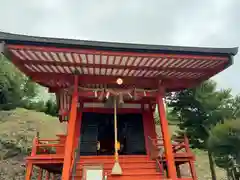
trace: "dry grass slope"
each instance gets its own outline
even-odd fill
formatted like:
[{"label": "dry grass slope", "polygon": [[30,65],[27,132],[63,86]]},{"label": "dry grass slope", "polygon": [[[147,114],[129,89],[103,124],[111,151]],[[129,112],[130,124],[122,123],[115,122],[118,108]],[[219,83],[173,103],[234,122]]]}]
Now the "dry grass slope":
[{"label": "dry grass slope", "polygon": [[[26,155],[27,148],[31,148],[33,138],[38,130],[40,133],[40,137],[45,138],[55,138],[56,134],[64,132],[63,126],[59,123],[57,119],[39,112],[31,111],[23,109],[17,109],[13,111],[4,112],[0,112],[0,180],[20,180],[24,179],[24,169],[20,165],[24,162],[24,158]],[[205,152],[198,150],[195,151],[197,157],[196,166],[199,180],[211,180],[210,175],[207,155]],[[222,169],[217,169],[218,180],[223,180],[225,177],[225,173]],[[172,133],[178,128],[175,125],[170,126]],[[159,127],[157,127],[157,128],[159,132]]]},{"label": "dry grass slope", "polygon": [[0,179],[2,180],[6,179],[7,180],[20,180],[24,179],[24,169],[21,165],[24,161],[24,157],[26,156],[28,149],[31,149],[32,141],[38,130],[42,138],[55,138],[56,134],[63,132],[63,129],[57,119],[39,112],[31,111],[23,109],[17,109],[12,111],[5,111],[0,112]]}]

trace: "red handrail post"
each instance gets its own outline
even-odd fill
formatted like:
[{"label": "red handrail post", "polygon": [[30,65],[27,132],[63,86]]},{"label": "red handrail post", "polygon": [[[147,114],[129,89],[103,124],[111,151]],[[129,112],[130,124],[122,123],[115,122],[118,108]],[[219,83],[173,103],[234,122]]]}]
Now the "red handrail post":
[{"label": "red handrail post", "polygon": [[[33,168],[33,164],[29,162],[27,162],[26,167],[26,173],[25,180],[30,180],[32,175]],[[33,140],[31,155],[31,156],[35,156],[37,152],[38,137],[36,136]]]},{"label": "red handrail post", "polygon": [[36,136],[33,140],[32,150],[31,155],[32,156],[36,155],[37,153],[38,137]]},{"label": "red handrail post", "polygon": [[[190,159],[189,162],[190,170],[193,180],[197,180],[197,176],[195,168],[193,159]],[[184,141],[185,147],[187,154],[190,154],[191,152],[188,138],[186,134],[184,134]]]}]

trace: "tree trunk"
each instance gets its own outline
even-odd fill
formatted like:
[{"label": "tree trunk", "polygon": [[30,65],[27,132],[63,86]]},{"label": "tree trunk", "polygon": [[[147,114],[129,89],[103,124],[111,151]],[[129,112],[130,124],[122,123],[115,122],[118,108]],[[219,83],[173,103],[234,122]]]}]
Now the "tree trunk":
[{"label": "tree trunk", "polygon": [[208,151],[207,149],[208,154],[209,162],[210,169],[212,178],[212,180],[217,180],[215,169],[215,165],[213,159],[212,154],[209,149]]},{"label": "tree trunk", "polygon": [[229,180],[233,180],[231,172],[232,171],[228,168],[226,168],[226,170],[227,174],[226,172],[227,178]]}]

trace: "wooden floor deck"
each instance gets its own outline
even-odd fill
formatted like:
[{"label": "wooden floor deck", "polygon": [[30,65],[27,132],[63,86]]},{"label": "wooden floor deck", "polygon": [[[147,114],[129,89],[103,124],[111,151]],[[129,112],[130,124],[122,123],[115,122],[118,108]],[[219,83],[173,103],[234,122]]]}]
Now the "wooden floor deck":
[{"label": "wooden floor deck", "polygon": [[[63,166],[64,158],[65,145],[64,136],[63,136],[56,140],[45,140],[35,139],[34,141],[31,155],[26,158],[26,162],[28,162],[42,169],[54,174],[61,174]],[[145,159],[140,155],[138,159],[138,155],[119,155],[119,162],[124,164],[126,160],[133,159],[137,162],[133,162],[132,166],[138,165],[139,169],[143,164],[145,166],[147,162],[152,161],[154,165],[157,158],[165,170],[167,169],[166,163],[167,161],[165,155],[161,149],[162,145],[161,141],[159,144],[159,139],[156,139],[156,144],[153,144],[150,155],[152,152],[153,156],[148,155],[144,155]],[[189,163],[190,161],[194,161],[195,158],[193,153],[189,151],[189,147],[182,143],[176,143],[178,144],[173,144],[175,161],[176,167],[182,164]],[[102,162],[98,160],[106,161],[109,163],[114,163],[114,155],[104,155],[86,156],[80,155],[80,162],[97,162],[95,161]],[[192,180],[192,178],[181,178],[181,180]],[[142,164],[136,161],[140,159]],[[159,175],[156,176],[159,177]]]},{"label": "wooden floor deck", "polygon": [[[64,159],[64,154],[37,154],[39,155],[31,156],[27,157],[25,161],[30,162],[36,166],[46,170],[53,173],[57,174],[61,174],[62,172],[63,163]],[[175,160],[176,164],[182,164],[186,163],[187,160],[188,162],[189,156],[183,153],[180,154],[175,154]],[[108,159],[114,161],[114,156],[112,155],[110,156],[81,156],[80,159],[87,159],[92,158],[93,162],[94,162],[95,159]],[[120,155],[119,158],[120,160],[125,157],[126,155]],[[166,159],[163,157],[164,164],[166,164]],[[129,158],[129,155],[126,156],[128,156]]]}]

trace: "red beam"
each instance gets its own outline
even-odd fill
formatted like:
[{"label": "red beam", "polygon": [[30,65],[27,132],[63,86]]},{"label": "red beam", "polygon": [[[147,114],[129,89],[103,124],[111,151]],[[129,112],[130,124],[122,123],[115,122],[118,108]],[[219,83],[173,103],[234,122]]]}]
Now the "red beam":
[{"label": "red beam", "polygon": [[[101,92],[98,92],[96,97],[95,96],[95,92],[94,92],[91,90],[87,91],[81,91],[78,93],[79,97],[93,97],[98,98],[99,97]],[[137,98],[153,98],[155,97],[157,93],[155,92],[146,92],[146,94],[143,93],[145,92],[137,92],[136,95]],[[104,95],[105,98],[106,94],[106,92]],[[131,94],[132,96],[134,95],[132,94]]]},{"label": "red beam", "polygon": [[[149,102],[150,101],[155,103],[155,98],[141,98],[143,99],[135,100],[124,100],[124,103],[131,104],[139,104],[143,103],[144,104],[148,104]],[[102,102],[95,98],[82,97],[84,98],[80,98],[80,101],[84,103],[95,103],[95,102],[99,103]]]},{"label": "red beam", "polygon": [[[111,84],[115,85],[120,88],[124,88],[126,84],[127,85],[138,86],[148,88],[156,88],[158,83],[157,79],[151,78],[146,78],[128,77],[124,77],[123,80],[123,85],[118,85],[116,84],[117,76],[105,76],[101,75],[97,76],[91,75],[79,75],[79,84],[83,84],[81,85],[88,84]],[[34,79],[34,80],[42,82],[48,82],[52,80],[55,81],[60,81],[67,82],[71,84],[73,84],[74,76],[73,74],[50,73],[42,73],[34,72],[30,72],[26,74]]]},{"label": "red beam", "polygon": [[[100,113],[108,113],[113,114],[113,109],[109,108],[83,108],[83,112],[87,112]],[[133,114],[138,113],[136,114],[142,113],[142,109],[140,108],[141,109],[133,108],[118,108],[118,114],[126,114],[130,113]]]},{"label": "red beam", "polygon": [[[130,76],[128,81],[128,78],[124,78],[124,86],[120,86],[115,83],[116,79],[117,78],[112,76],[108,77],[102,76],[84,75],[79,76],[80,82],[80,86],[83,86],[87,84],[107,84],[109,89],[110,88],[134,88],[132,87],[140,88],[144,88],[157,89],[157,85],[155,84],[159,81],[158,80],[154,78],[139,78],[142,79],[131,77]],[[196,86],[198,84],[202,81],[185,79],[167,79],[163,81],[163,85],[167,88],[168,91],[177,91],[181,89],[192,87]],[[35,73],[30,75],[36,80],[38,80],[43,83],[44,82],[48,82],[51,80],[56,81],[60,80],[68,82],[69,84],[73,84],[72,79],[73,75],[67,75],[67,76],[60,74],[57,75],[53,73],[50,73],[45,76],[42,76],[41,73]],[[49,92],[57,92],[63,87],[60,87],[56,85],[49,88]]]},{"label": "red beam", "polygon": [[228,60],[228,57],[224,56],[216,56],[196,55],[190,55],[174,54],[154,53],[145,53],[133,52],[129,52],[107,51],[91,49],[87,49],[67,48],[47,47],[42,46],[38,46],[16,45],[7,45],[8,48],[18,50],[16,49],[25,50],[39,51],[50,52],[64,52],[69,53],[88,54],[98,55],[115,56],[125,56],[144,57],[158,57],[158,58],[162,57],[169,58],[195,59],[214,60]]},{"label": "red beam", "polygon": [[[153,85],[151,84],[157,85],[158,81],[161,80],[166,85],[174,83],[181,84],[187,84],[196,82],[196,79],[178,78],[162,78],[164,79],[158,78],[139,77],[135,77],[130,76],[126,77],[119,77],[123,79],[123,87],[124,85],[125,84],[143,84],[150,83],[147,85]],[[115,76],[93,75],[88,75],[82,74],[84,75],[78,75],[80,84],[116,84],[116,81],[119,76]],[[73,83],[74,78],[74,74],[60,73],[47,73],[33,72],[29,72],[28,75],[37,79],[42,80],[46,80],[50,81],[51,80],[57,80],[69,82]],[[119,87],[122,87],[120,84]]]}]

